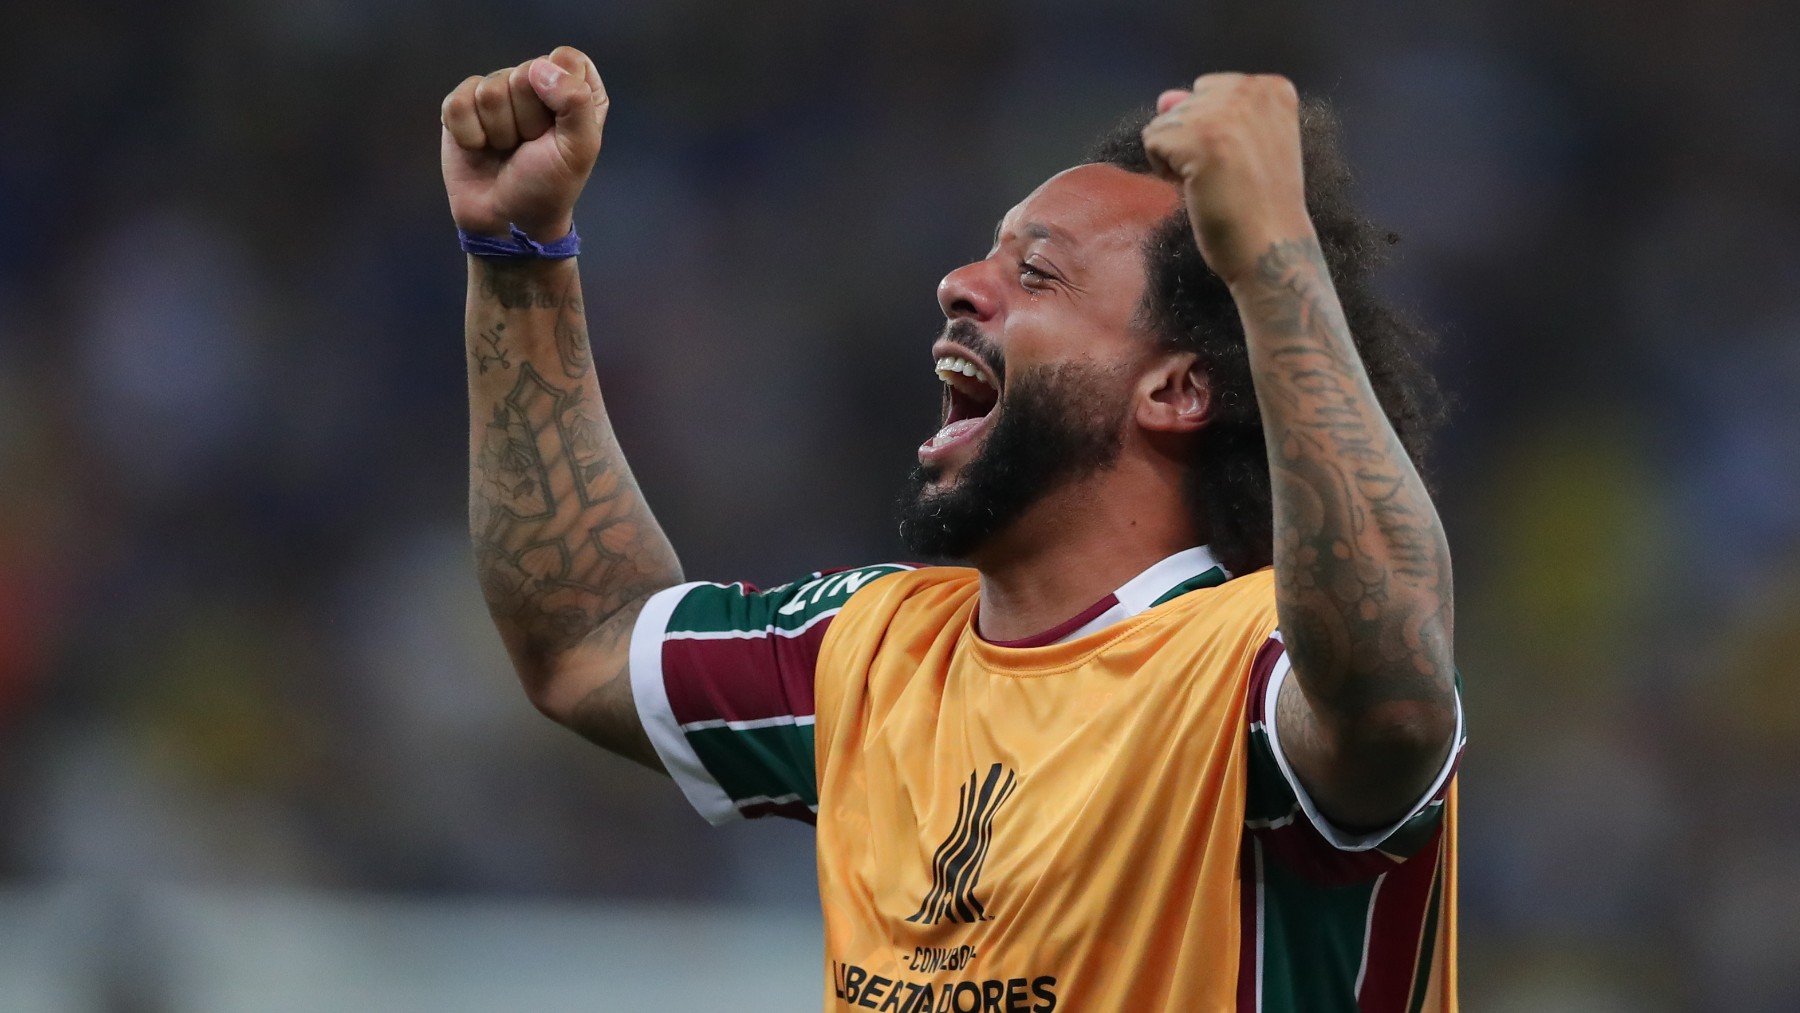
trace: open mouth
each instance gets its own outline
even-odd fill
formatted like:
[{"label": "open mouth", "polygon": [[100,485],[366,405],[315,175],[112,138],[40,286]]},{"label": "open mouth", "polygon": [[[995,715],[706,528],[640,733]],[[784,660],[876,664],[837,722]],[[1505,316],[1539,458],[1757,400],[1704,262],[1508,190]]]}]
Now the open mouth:
[{"label": "open mouth", "polygon": [[949,350],[936,359],[935,372],[944,385],[942,400],[940,430],[918,449],[921,464],[936,464],[957,447],[973,442],[984,432],[999,398],[999,391],[989,372],[968,356]]}]

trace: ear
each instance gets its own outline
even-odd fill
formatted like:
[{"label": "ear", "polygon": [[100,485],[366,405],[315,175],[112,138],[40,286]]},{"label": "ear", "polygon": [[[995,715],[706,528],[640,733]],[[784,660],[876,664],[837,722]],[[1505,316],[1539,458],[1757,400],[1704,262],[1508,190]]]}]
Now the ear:
[{"label": "ear", "polygon": [[1134,400],[1136,421],[1144,429],[1156,432],[1185,433],[1197,431],[1210,423],[1213,400],[1208,380],[1191,351],[1166,354],[1140,379]]}]

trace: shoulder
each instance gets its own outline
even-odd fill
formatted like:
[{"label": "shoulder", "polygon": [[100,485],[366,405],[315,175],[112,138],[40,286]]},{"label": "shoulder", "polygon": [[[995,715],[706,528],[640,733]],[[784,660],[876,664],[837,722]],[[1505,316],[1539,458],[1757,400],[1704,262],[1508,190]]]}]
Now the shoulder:
[{"label": "shoulder", "polygon": [[856,597],[865,596],[879,583],[919,571],[920,567],[915,564],[895,562],[836,570],[821,571],[806,578],[771,590],[769,594],[780,601],[777,613],[788,616],[809,616],[840,608]]},{"label": "shoulder", "polygon": [[898,625],[926,627],[941,627],[972,606],[979,594],[980,582],[976,570],[961,567],[894,564],[892,569],[876,575],[845,596],[839,606],[840,616],[834,625],[857,638],[882,637],[889,628]]},{"label": "shoulder", "polygon": [[963,567],[898,563],[889,564],[871,577],[857,588],[859,603],[871,604],[878,600],[892,603],[915,602],[958,597],[979,592],[979,575],[974,569]]},{"label": "shoulder", "polygon": [[767,628],[779,631],[798,631],[837,614],[843,605],[884,577],[913,570],[911,564],[887,563],[851,568],[823,570],[765,590],[744,582],[726,583],[694,582],[664,593],[670,596],[668,627],[669,632],[722,633]]},{"label": "shoulder", "polygon": [[1275,605],[1274,572],[1271,566],[1263,568],[1231,579],[1217,587],[1219,601],[1229,603],[1248,612],[1273,612]]},{"label": "shoulder", "polygon": [[1176,625],[1216,631],[1220,636],[1240,632],[1255,638],[1257,647],[1278,626],[1273,570],[1266,567],[1210,587],[1189,591],[1156,606],[1156,610],[1172,617],[1179,616]]}]

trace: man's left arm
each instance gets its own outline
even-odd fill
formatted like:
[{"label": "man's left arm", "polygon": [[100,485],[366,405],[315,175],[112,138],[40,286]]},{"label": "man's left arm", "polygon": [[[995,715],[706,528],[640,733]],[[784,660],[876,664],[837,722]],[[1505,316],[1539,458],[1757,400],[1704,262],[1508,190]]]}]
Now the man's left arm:
[{"label": "man's left arm", "polygon": [[1286,759],[1324,816],[1345,828],[1382,828],[1407,815],[1436,780],[1454,743],[1457,721],[1452,654],[1453,606],[1450,558],[1444,532],[1427,489],[1378,401],[1356,349],[1305,206],[1297,95],[1284,78],[1223,74],[1201,77],[1192,92],[1166,92],[1144,137],[1160,172],[1181,183],[1201,252],[1233,293],[1244,329],[1271,467],[1275,580],[1278,616],[1293,675],[1282,685],[1274,717]]}]

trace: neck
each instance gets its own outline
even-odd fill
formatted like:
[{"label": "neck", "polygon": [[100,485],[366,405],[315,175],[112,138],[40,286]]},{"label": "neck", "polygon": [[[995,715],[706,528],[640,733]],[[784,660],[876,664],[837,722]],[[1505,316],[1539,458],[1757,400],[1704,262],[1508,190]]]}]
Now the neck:
[{"label": "neck", "polygon": [[1032,637],[1080,613],[1161,559],[1201,542],[1183,505],[1178,475],[1171,484],[1155,473],[1130,474],[1118,468],[1066,487],[1046,496],[973,559],[982,579],[977,631],[987,640],[1004,641]]}]

